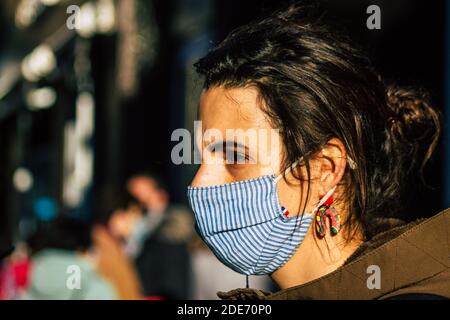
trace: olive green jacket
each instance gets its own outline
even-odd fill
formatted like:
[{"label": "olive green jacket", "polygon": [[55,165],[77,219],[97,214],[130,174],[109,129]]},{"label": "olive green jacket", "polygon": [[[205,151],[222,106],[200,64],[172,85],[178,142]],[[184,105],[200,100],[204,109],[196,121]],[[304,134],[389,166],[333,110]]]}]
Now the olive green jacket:
[{"label": "olive green jacket", "polygon": [[[316,299],[320,300],[393,299],[413,297],[412,299],[431,298],[450,298],[450,208],[430,218],[418,220],[404,225],[392,228],[375,236],[370,241],[364,242],[348,260],[339,268],[333,272],[308,283],[282,290],[272,294],[253,289],[237,289],[227,292],[218,292],[219,297],[223,299],[240,300],[253,300]],[[375,281],[373,276],[379,276],[379,282]]]}]

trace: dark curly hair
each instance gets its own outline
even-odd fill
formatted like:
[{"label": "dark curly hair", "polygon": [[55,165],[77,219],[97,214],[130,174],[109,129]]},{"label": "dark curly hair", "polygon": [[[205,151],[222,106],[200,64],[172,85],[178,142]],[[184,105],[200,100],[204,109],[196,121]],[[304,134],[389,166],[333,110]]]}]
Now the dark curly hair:
[{"label": "dark curly hair", "polygon": [[223,86],[227,88],[253,86],[257,88],[264,103],[262,108],[271,120],[273,126],[280,129],[286,152],[283,164],[286,169],[300,157],[304,156],[309,182],[310,171],[309,160],[320,148],[332,138],[339,138],[345,146],[349,157],[355,161],[356,169],[347,167],[343,180],[347,185],[345,196],[349,206],[349,218],[346,223],[360,226],[366,238],[372,237],[373,221],[384,217],[395,217],[401,209],[399,200],[409,173],[413,170],[422,168],[430,158],[436,145],[440,131],[440,114],[430,104],[428,97],[424,92],[386,84],[372,66],[366,54],[352,43],[346,36],[323,22],[321,18],[311,12],[309,7],[292,6],[285,10],[276,12],[269,17],[238,28],[195,64],[198,73],[204,77],[204,87]]}]

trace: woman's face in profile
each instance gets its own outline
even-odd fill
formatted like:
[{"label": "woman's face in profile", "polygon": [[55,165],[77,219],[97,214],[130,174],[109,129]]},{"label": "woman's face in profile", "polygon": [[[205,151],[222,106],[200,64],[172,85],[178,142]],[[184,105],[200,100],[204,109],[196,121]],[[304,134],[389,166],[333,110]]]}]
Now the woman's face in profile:
[{"label": "woman's face in profile", "polygon": [[[262,109],[263,100],[259,98],[258,90],[254,87],[238,88],[211,87],[203,92],[200,99],[199,119],[202,125],[197,128],[196,137],[197,148],[202,152],[202,163],[191,184],[192,187],[201,187],[219,185],[273,174],[277,176],[281,173],[284,146],[279,132],[273,128],[267,116]],[[277,184],[280,201],[291,213],[298,212],[303,205],[301,201],[301,195],[306,193],[301,191],[303,184],[289,174],[286,177],[290,184],[282,179]]]}]

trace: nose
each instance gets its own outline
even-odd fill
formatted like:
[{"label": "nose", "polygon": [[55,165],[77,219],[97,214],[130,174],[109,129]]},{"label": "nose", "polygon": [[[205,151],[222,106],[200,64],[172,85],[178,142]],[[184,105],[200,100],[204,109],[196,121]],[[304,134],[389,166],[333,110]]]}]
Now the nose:
[{"label": "nose", "polygon": [[191,183],[191,187],[203,187],[217,185],[227,183],[227,176],[223,166],[219,165],[209,164],[202,164],[199,168]]},{"label": "nose", "polygon": [[191,183],[192,188],[193,187],[201,187],[208,186],[213,184],[212,179],[212,175],[211,170],[210,168],[209,170],[207,165],[202,164],[199,168]]}]

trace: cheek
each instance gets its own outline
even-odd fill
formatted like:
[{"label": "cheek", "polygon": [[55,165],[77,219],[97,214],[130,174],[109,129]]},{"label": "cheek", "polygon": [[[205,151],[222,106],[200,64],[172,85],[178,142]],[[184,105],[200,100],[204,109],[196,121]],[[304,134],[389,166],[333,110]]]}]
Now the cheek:
[{"label": "cheek", "polygon": [[[286,208],[287,208],[291,215],[297,215],[300,213],[302,213],[304,208],[306,212],[311,212],[317,202],[316,196],[317,192],[316,184],[312,180],[310,183],[309,198],[307,200],[308,187],[308,181],[300,181],[296,180],[292,183],[287,184],[283,179],[279,181],[277,188],[280,201],[280,204]],[[307,207],[305,209],[305,202]],[[306,203],[306,199],[308,202]]]},{"label": "cheek", "polygon": [[283,179],[278,182],[277,188],[280,204],[286,208],[290,213],[295,215],[299,213],[301,209],[304,204],[304,201],[302,201],[302,194],[303,194],[301,186],[298,184],[292,185],[288,185]]}]

